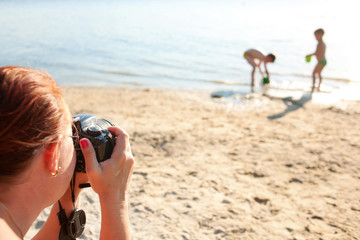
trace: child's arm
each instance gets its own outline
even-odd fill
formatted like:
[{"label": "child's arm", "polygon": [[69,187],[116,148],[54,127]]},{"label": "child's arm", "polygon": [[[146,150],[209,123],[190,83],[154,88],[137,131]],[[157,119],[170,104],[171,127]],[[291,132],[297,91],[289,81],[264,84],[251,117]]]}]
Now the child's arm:
[{"label": "child's arm", "polygon": [[264,61],[264,67],[266,75],[266,77],[270,78],[269,77],[269,72],[268,72],[266,63]]},{"label": "child's arm", "polygon": [[264,73],[261,68],[261,65],[262,61],[258,61],[260,62],[257,64],[257,66],[259,70],[261,75],[262,75],[263,77]]},{"label": "child's arm", "polygon": [[316,55],[316,53],[312,53],[307,55],[306,54],[306,58],[308,58],[312,56]]}]

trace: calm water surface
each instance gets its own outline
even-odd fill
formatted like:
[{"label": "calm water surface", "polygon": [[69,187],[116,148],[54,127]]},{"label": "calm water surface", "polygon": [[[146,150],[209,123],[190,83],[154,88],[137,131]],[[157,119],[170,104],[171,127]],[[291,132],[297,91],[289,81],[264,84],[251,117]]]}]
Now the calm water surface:
[{"label": "calm water surface", "polygon": [[279,89],[308,91],[311,85],[310,76],[316,62],[306,63],[304,56],[314,51],[317,44],[312,32],[319,27],[326,29],[324,40],[327,45],[327,56],[328,64],[323,72],[324,77],[323,88],[325,92],[341,92],[356,98],[360,79],[355,73],[355,64],[358,58],[360,40],[355,31],[350,30],[351,24],[358,22],[355,1],[333,1],[319,0],[267,1],[263,0],[255,1],[246,0],[232,1],[186,1],[138,0],[102,1],[98,0],[86,1],[42,1],[38,0],[20,1],[0,0],[0,23],[0,65],[21,65],[48,71],[63,86],[125,86],[158,87],[188,89],[230,90],[244,92],[249,92],[250,68],[242,56],[245,50],[252,47],[258,47],[267,52],[274,52],[277,56],[276,63],[269,65],[273,89]]}]

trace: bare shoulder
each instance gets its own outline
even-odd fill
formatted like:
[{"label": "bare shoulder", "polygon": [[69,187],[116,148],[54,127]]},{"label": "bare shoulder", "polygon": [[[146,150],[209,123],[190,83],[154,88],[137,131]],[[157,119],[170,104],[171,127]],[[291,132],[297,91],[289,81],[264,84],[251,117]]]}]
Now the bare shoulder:
[{"label": "bare shoulder", "polygon": [[6,222],[1,218],[0,219],[0,239],[19,239],[19,237],[8,227]]},{"label": "bare shoulder", "polygon": [[318,43],[318,47],[320,47],[325,48],[326,46],[324,42],[322,41]]}]

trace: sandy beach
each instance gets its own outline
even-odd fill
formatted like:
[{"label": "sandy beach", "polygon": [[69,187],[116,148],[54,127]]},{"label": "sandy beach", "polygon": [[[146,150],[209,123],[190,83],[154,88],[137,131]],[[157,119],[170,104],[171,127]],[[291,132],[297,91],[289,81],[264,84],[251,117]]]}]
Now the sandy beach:
[{"label": "sandy beach", "polygon": [[[359,102],[341,102],[329,104],[319,104],[311,101],[317,97],[309,94],[301,99],[268,97],[251,94],[245,97],[235,96],[235,100],[241,100],[244,104],[232,104],[234,99],[212,98],[210,92],[196,92],[154,89],[62,87],[64,94],[73,114],[88,113],[110,120],[128,132],[136,162],[135,171],[132,179],[129,203],[131,228],[133,239],[323,239],[360,239],[360,163],[360,107]],[[87,225],[84,234],[78,239],[98,239],[100,228],[100,209],[97,195],[90,189],[85,189],[81,197],[82,206],[87,215]],[[25,238],[30,239],[42,226],[48,213],[48,209],[41,213]]]}]

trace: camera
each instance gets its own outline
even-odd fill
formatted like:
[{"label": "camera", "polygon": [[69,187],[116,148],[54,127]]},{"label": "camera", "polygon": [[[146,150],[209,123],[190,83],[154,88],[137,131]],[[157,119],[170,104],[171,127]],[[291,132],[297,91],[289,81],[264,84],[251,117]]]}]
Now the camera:
[{"label": "camera", "polygon": [[86,172],[85,164],[85,160],[79,145],[79,140],[83,138],[89,139],[93,146],[96,154],[97,161],[100,162],[104,161],[110,158],[115,144],[115,137],[107,128],[110,126],[114,126],[114,124],[109,121],[105,119],[97,119],[94,115],[88,114],[78,114],[73,116],[73,136],[78,136],[78,141],[74,141],[74,145],[76,153],[76,163],[75,172]]}]

